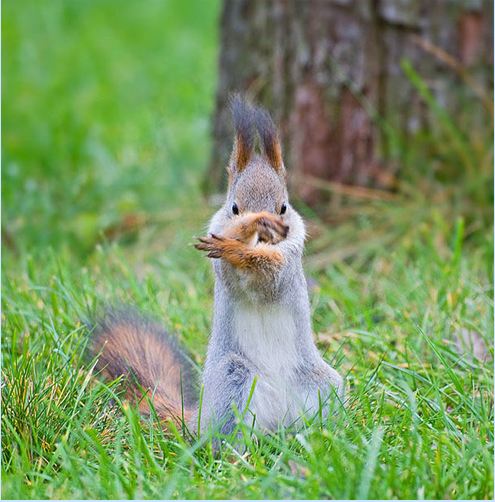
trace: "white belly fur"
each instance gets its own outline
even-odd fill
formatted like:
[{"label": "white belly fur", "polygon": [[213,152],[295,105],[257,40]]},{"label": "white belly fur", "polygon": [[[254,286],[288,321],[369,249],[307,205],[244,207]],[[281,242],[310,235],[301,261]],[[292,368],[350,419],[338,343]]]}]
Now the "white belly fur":
[{"label": "white belly fur", "polygon": [[290,311],[285,307],[278,305],[250,305],[238,304],[235,313],[235,335],[240,348],[246,356],[257,369],[257,380],[249,408],[251,414],[246,414],[246,422],[251,423],[255,414],[257,428],[271,430],[276,429],[278,425],[288,425],[294,421],[298,414],[302,396],[297,396],[291,376],[298,363],[298,356],[296,344],[296,328]]}]

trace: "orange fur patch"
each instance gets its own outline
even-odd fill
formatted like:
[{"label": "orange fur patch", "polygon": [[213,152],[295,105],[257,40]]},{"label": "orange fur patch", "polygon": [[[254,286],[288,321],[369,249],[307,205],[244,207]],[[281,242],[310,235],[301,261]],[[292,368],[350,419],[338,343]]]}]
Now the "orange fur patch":
[{"label": "orange fur patch", "polygon": [[282,254],[271,246],[264,244],[259,244],[255,247],[248,247],[240,242],[240,246],[233,243],[227,246],[224,256],[226,260],[230,262],[234,266],[239,268],[270,273],[279,269],[284,262]]},{"label": "orange fur patch", "polygon": [[195,245],[196,249],[207,251],[207,256],[211,258],[223,258],[237,268],[250,270],[255,272],[266,273],[274,273],[284,262],[283,255],[275,248],[271,245],[262,243],[252,246],[236,239],[220,237],[212,234],[211,237],[200,238],[199,243]]},{"label": "orange fur patch", "polygon": [[247,244],[251,242],[256,233],[257,233],[261,240],[275,244],[287,236],[288,228],[283,222],[279,216],[268,212],[264,211],[257,213],[248,213],[233,219],[231,225],[226,228],[224,234],[225,237],[239,240]]},{"label": "orange fur patch", "polygon": [[182,366],[173,351],[165,341],[161,340],[153,333],[139,330],[137,326],[123,322],[114,324],[97,336],[93,349],[95,353],[101,353],[96,367],[109,379],[115,379],[122,375],[130,379],[126,388],[126,397],[131,400],[139,400],[139,410],[148,415],[150,411],[148,401],[143,395],[143,389],[153,403],[159,417],[164,420],[171,419],[177,423],[181,423],[183,418],[188,421],[193,411],[182,406],[182,384],[181,379],[188,377],[182,374]]},{"label": "orange fur patch", "polygon": [[252,148],[243,141],[240,135],[237,135],[234,144],[234,164],[238,173],[245,169],[250,159],[252,152]]},{"label": "orange fur patch", "polygon": [[282,151],[281,147],[280,142],[278,138],[274,138],[270,145],[266,145],[266,153],[269,160],[271,164],[277,172],[281,171],[283,167]]}]

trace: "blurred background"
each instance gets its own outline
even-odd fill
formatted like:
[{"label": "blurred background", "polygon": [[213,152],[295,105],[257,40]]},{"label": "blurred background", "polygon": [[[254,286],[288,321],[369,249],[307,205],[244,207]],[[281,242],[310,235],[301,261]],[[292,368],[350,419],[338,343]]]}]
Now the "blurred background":
[{"label": "blurred background", "polygon": [[38,246],[65,249],[75,256],[83,257],[94,250],[96,244],[109,232],[112,236],[128,230],[126,222],[141,224],[144,217],[158,218],[169,209],[177,209],[179,201],[198,200],[198,183],[210,148],[209,129],[216,79],[218,2],[149,1],[145,8],[140,3],[65,1],[41,2],[32,1],[20,6],[16,1],[4,4],[3,121],[3,224],[4,246],[20,253]]},{"label": "blurred background", "polygon": [[493,112],[492,107],[493,44],[492,3],[460,0],[446,2],[398,1],[194,1],[100,2],[26,1],[22,9],[16,1],[4,3],[3,120],[3,247],[7,254],[49,247],[81,259],[93,252],[97,244],[107,240],[126,243],[157,236],[180,218],[205,219],[225,187],[224,167],[231,147],[232,131],[226,103],[230,92],[238,89],[269,108],[280,126],[292,192],[299,208],[311,221],[313,266],[324,267],[336,260],[369,255],[376,243],[389,243],[440,227],[439,247],[459,217],[463,217],[466,237],[489,239],[492,219]]},{"label": "blurred background", "polygon": [[[422,499],[491,498],[493,491],[493,3],[487,0],[158,0],[4,0],[2,7],[2,495],[4,499],[241,498]],[[309,235],[304,262],[308,278],[315,340],[325,359],[345,377],[349,391],[342,417],[304,432],[308,444],[283,434],[236,462],[189,451],[181,438],[163,438],[162,424],[142,424],[114,407],[120,382],[100,386],[83,354],[88,332],[83,321],[103,302],[124,302],[156,316],[184,344],[199,367],[203,364],[211,322],[213,283],[210,263],[191,246],[221,202],[225,187],[225,166],[232,142],[232,129],[226,105],[230,91],[240,91],[268,108],[280,126],[293,203],[306,220]]]}]

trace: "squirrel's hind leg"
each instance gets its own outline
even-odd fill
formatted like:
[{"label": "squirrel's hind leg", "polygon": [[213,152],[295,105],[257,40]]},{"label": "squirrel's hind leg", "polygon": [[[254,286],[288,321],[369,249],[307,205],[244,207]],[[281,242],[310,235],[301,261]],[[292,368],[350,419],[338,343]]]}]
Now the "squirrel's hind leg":
[{"label": "squirrel's hind leg", "polygon": [[234,353],[225,356],[216,364],[205,371],[204,378],[204,396],[202,406],[201,415],[204,419],[200,426],[203,431],[212,428],[218,430],[223,435],[230,435],[236,427],[238,418],[234,410],[235,408],[241,416],[245,413],[254,377],[254,372],[245,359]]},{"label": "squirrel's hind leg", "polygon": [[338,402],[343,403],[345,392],[345,385],[344,380],[338,372],[323,361],[321,365],[305,369],[300,368],[297,377],[294,382],[294,386],[302,396],[301,409],[304,415],[308,418],[320,413],[325,417],[328,413],[332,401],[338,406]]}]

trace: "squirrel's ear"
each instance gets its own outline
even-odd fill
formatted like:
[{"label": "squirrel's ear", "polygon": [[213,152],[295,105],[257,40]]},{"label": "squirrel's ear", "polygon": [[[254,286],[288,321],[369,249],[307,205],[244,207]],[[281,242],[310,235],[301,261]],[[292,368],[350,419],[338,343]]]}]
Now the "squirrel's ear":
[{"label": "squirrel's ear", "polygon": [[250,104],[238,94],[234,94],[231,98],[230,103],[231,110],[235,132],[235,136],[234,145],[230,161],[229,169],[230,173],[236,172],[241,172],[245,168],[252,156],[254,144],[254,123],[253,110]]},{"label": "squirrel's ear", "polygon": [[277,129],[272,119],[267,111],[262,108],[256,108],[255,113],[255,122],[261,141],[263,150],[270,164],[278,173],[282,174],[285,170],[282,157],[282,151]]}]

